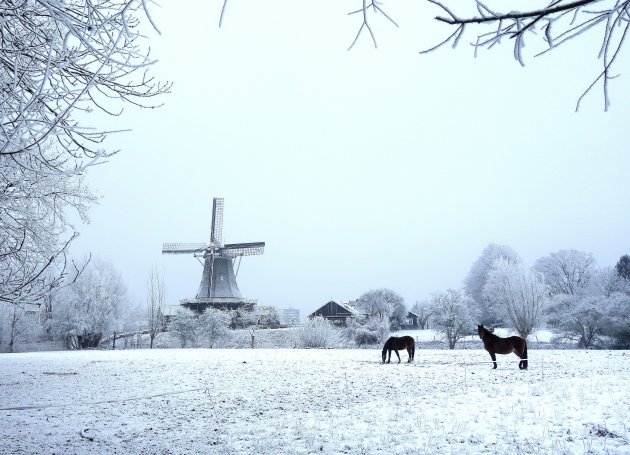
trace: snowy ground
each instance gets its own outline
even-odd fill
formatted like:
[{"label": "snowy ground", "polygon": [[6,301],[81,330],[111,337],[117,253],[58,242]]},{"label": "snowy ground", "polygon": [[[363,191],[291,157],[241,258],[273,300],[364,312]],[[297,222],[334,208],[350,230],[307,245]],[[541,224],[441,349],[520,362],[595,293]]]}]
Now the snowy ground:
[{"label": "snowy ground", "polygon": [[414,364],[380,364],[380,350],[331,350],[261,349],[249,350],[143,350],[21,353],[0,355],[0,454],[120,453],[298,454],[302,453],[355,454],[630,454],[630,353],[626,351],[531,350],[529,371],[519,371],[516,356],[503,356],[498,370],[491,371],[487,354],[480,350],[417,350]]}]

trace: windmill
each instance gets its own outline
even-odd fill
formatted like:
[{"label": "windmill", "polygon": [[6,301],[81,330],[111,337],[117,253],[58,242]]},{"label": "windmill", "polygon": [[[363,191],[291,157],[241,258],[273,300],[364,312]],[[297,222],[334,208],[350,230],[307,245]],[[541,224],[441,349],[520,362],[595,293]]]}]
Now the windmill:
[{"label": "windmill", "polygon": [[185,299],[181,301],[182,305],[199,312],[203,311],[209,306],[228,309],[237,309],[243,307],[253,307],[256,301],[243,298],[236,283],[236,275],[234,271],[234,260],[238,258],[237,272],[242,257],[263,254],[265,243],[261,242],[229,244],[222,244],[223,218],[223,198],[213,198],[213,204],[210,243],[163,243],[162,254],[192,254],[199,259],[203,259],[203,270],[200,286],[194,299]]}]

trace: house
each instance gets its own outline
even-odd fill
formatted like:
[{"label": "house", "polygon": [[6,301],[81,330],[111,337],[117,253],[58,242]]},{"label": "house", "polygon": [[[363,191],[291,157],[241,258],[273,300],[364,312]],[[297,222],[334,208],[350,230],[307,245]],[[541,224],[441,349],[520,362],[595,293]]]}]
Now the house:
[{"label": "house", "polygon": [[314,317],[321,316],[335,325],[346,325],[346,319],[352,317],[360,317],[364,315],[361,311],[354,307],[350,302],[344,303],[340,303],[333,301],[329,301],[321,307],[308,316],[309,319],[313,319]]},{"label": "house", "polygon": [[404,329],[417,329],[418,327],[419,315],[413,312],[409,311],[408,312],[406,318],[403,324],[401,324],[401,328]]}]

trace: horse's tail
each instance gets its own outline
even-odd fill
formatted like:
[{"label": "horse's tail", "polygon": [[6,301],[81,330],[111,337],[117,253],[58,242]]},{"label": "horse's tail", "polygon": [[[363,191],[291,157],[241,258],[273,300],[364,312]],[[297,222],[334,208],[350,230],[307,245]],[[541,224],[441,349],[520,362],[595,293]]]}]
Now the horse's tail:
[{"label": "horse's tail", "polygon": [[414,339],[411,344],[411,359],[413,360],[415,357],[415,348],[416,344]]},{"label": "horse's tail", "polygon": [[522,369],[527,369],[528,367],[528,359],[527,344],[526,340],[523,340],[524,345],[523,354]]}]

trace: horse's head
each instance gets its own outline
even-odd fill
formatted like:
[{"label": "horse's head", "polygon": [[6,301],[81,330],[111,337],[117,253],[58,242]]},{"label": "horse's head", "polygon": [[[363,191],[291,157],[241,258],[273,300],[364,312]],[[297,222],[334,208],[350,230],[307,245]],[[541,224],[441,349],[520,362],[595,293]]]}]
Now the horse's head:
[{"label": "horse's head", "polygon": [[478,335],[482,340],[485,334],[486,330],[483,325],[478,325]]},{"label": "horse's head", "polygon": [[382,355],[382,363],[385,363],[386,361],[386,348],[383,348]]}]

